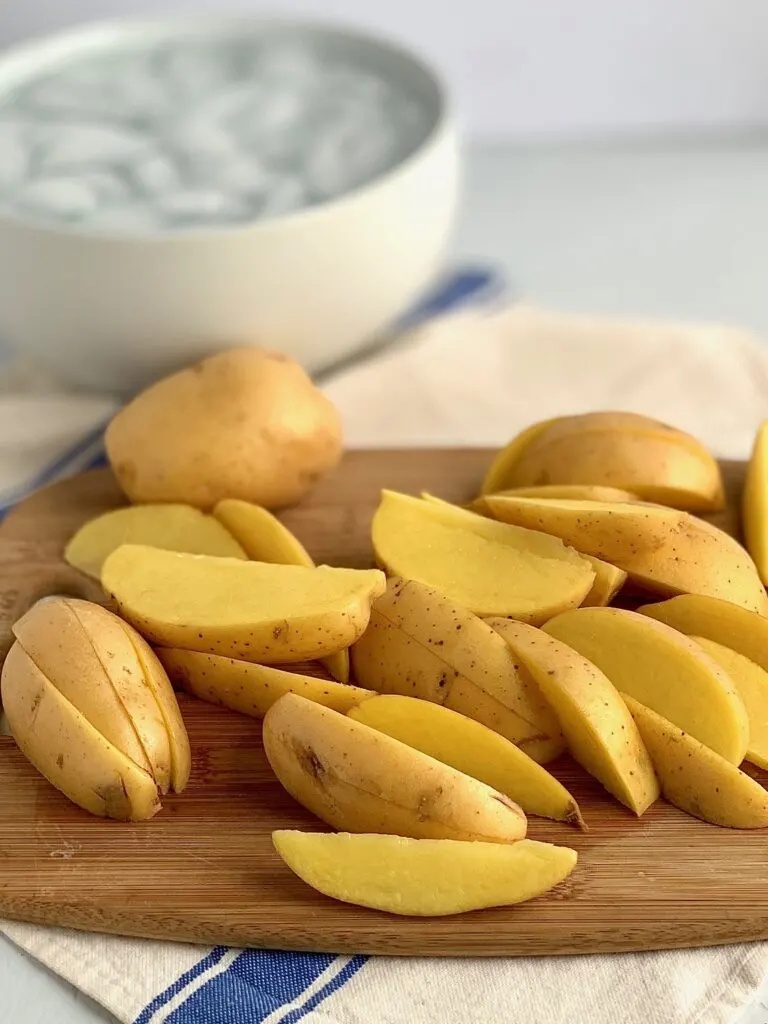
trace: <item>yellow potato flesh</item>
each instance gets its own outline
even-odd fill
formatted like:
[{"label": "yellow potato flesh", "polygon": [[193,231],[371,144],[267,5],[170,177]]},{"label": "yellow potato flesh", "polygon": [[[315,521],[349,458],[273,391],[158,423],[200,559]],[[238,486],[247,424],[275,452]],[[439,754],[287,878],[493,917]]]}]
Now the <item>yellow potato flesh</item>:
[{"label": "yellow potato flesh", "polygon": [[639,816],[656,800],[659,794],[658,784],[647,751],[620,695],[608,678],[595,666],[565,644],[530,626],[505,620],[489,620],[533,678],[557,714],[570,751],[577,761],[622,803]]},{"label": "yellow potato flesh", "polygon": [[768,673],[754,662],[735,651],[705,638],[692,637],[721,667],[730,677],[744,704],[749,722],[749,740],[746,755],[746,760],[760,767],[768,769]]},{"label": "yellow potato flesh", "polygon": [[665,595],[693,594],[723,599],[768,617],[768,598],[754,563],[746,551],[735,539],[706,521],[688,515],[681,529],[655,551],[639,552],[627,559],[617,559],[617,563],[628,572],[629,578],[644,588]]},{"label": "yellow potato flesh", "polygon": [[388,582],[386,593],[373,604],[369,627],[352,649],[353,674],[359,684],[376,691],[416,697],[440,704],[475,720],[507,738],[540,764],[555,758],[565,747],[557,718],[536,687],[521,675],[506,644],[485,622],[436,591],[416,582],[393,579]]},{"label": "yellow potato flesh", "polygon": [[739,764],[746,753],[749,733],[746,711],[730,677],[692,640],[667,626],[634,612],[612,608],[576,609],[555,618],[544,627],[546,632],[571,647],[597,666],[622,693],[628,694],[680,727],[732,763]]},{"label": "yellow potato flesh", "polygon": [[123,820],[144,820],[152,817],[160,808],[157,786],[150,775],[108,742],[41,672],[17,641],[7,655],[2,672],[2,702],[11,732],[25,756],[49,782],[77,805],[95,815]]},{"label": "yellow potato flesh", "polygon": [[179,705],[165,670],[150,646],[128,623],[123,622],[122,625],[135,649],[144,674],[144,681],[153,694],[167,730],[171,762],[171,787],[176,794],[182,792],[188,783],[191,771],[191,754],[190,743]]},{"label": "yellow potato flesh", "polygon": [[762,584],[768,584],[768,420],[759,425],[747,470],[742,496],[742,525],[746,546],[757,567]]},{"label": "yellow potato flesh", "polygon": [[638,611],[683,633],[703,637],[736,651],[768,671],[768,618],[722,599],[707,596],[690,594],[677,596],[665,601],[642,606]]},{"label": "yellow potato flesh", "polygon": [[514,744],[478,722],[442,706],[412,697],[388,694],[375,696],[349,711],[349,717],[398,740],[488,785],[507,796],[519,805],[525,813],[558,820],[583,828],[583,822],[577,803],[564,786]]},{"label": "yellow potato flesh", "polygon": [[[17,641],[40,671],[73,707],[111,744],[137,765],[147,771],[151,770],[150,761],[129,709],[123,701],[81,620],[75,613],[72,600],[55,598],[38,601],[12,628]],[[114,668],[118,671],[136,673],[135,680],[139,678],[140,668],[134,655]],[[110,614],[104,611],[104,619]]]},{"label": "yellow potato flesh", "polygon": [[293,798],[332,827],[349,832],[377,832],[417,838],[441,838],[509,843],[525,837],[526,819],[521,809],[504,795],[394,739],[290,692],[273,704],[264,718],[263,741],[265,753],[279,781]]},{"label": "yellow potato flesh", "polygon": [[595,573],[595,577],[592,587],[582,603],[583,607],[599,607],[608,605],[622,588],[627,579],[627,572],[607,562],[589,555],[584,556],[590,563]]},{"label": "yellow potato flesh", "polygon": [[293,692],[344,714],[374,694],[369,690],[256,664],[213,655],[171,648],[158,648],[158,656],[169,676],[178,687],[198,698],[255,717],[263,717],[275,701],[288,692]]},{"label": "yellow potato flesh", "polygon": [[582,552],[615,564],[622,568],[627,560],[639,552],[656,550],[678,530],[684,520],[683,514],[674,510],[624,502],[614,503],[568,499],[543,499],[488,495],[482,500],[488,512],[495,520],[553,535]]},{"label": "yellow potato flesh", "polygon": [[329,834],[282,830],[272,833],[274,848],[290,869],[311,887],[337,900],[405,916],[442,916],[490,907],[517,904],[540,895],[562,882],[576,867],[577,853],[567,848],[526,840],[507,846],[492,843],[418,839],[382,835],[338,833]]},{"label": "yellow potato flesh", "polygon": [[215,518],[187,505],[170,504],[136,505],[108,512],[88,522],[78,530],[65,549],[64,557],[68,564],[99,580],[104,560],[113,550],[125,543],[144,544],[169,550],[241,558],[246,558],[245,552],[232,535]]},{"label": "yellow potato flesh", "polygon": [[511,488],[495,493],[499,496],[540,498],[547,499],[568,499],[598,501],[615,503],[624,502],[638,502],[638,496],[632,492],[619,488],[596,485],[554,484]]},{"label": "yellow potato flesh", "polygon": [[768,827],[768,792],[750,777],[689,734],[626,694],[626,702],[636,722],[652,760],[666,800],[694,817],[720,826],[745,829]]},{"label": "yellow potato flesh", "polygon": [[[237,539],[251,560],[278,564],[299,565],[312,569],[315,563],[298,539],[268,509],[237,499],[225,499],[215,506],[213,514]],[[349,681],[349,654],[345,648],[322,659],[324,665],[335,680],[344,683]]]},{"label": "yellow potato flesh", "polygon": [[556,539],[543,534],[499,524],[459,508],[385,491],[373,521],[372,538],[377,560],[389,574],[418,581],[438,590],[457,603],[480,615],[503,615],[539,622],[567,608],[579,606],[594,583],[594,571],[586,560]]},{"label": "yellow potato flesh", "polygon": [[712,511],[725,507],[722,480],[718,464],[705,448],[680,439],[673,431],[643,428],[593,428],[567,432],[561,427],[553,427],[537,436],[521,455],[508,479],[507,487],[547,484],[596,484],[615,487],[632,492],[642,499],[692,511]]},{"label": "yellow potato flesh", "polygon": [[116,602],[121,614],[152,643],[269,664],[312,660],[346,647],[360,636],[368,623],[371,601],[385,589],[384,575],[376,570],[357,570],[322,567],[315,569],[169,552],[142,546],[124,545],[106,559],[101,583]]}]

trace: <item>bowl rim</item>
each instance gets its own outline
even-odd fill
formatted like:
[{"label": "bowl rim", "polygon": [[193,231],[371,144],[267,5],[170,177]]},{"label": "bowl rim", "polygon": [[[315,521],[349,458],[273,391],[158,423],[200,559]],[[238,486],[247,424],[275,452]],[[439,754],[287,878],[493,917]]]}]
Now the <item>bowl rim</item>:
[{"label": "bowl rim", "polygon": [[455,130],[455,120],[452,93],[442,73],[422,55],[391,35],[366,29],[350,22],[312,17],[204,13],[192,12],[144,17],[95,19],[55,31],[31,36],[0,51],[0,97],[10,68],[37,59],[41,62],[32,73],[10,71],[12,81],[34,80],[43,70],[48,52],[56,54],[107,51],[122,40],[133,41],[161,39],[183,30],[202,36],[211,30],[224,35],[234,34],[239,29],[298,32],[344,40],[376,49],[408,64],[435,91],[436,105],[427,131],[399,163],[367,181],[330,199],[286,213],[221,225],[213,224],[166,229],[106,230],[27,217],[12,208],[0,208],[0,225],[56,237],[91,242],[158,244],[226,237],[328,216],[345,205],[388,187],[406,174]]}]

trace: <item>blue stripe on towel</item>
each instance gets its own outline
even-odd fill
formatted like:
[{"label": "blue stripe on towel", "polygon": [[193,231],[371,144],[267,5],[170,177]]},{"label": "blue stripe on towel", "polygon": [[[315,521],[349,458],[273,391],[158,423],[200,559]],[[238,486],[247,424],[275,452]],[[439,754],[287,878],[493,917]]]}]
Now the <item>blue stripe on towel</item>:
[{"label": "blue stripe on towel", "polygon": [[[366,956],[338,957],[332,954],[323,954],[260,950],[246,950],[240,954],[228,968],[191,993],[188,999],[163,1019],[168,1024],[261,1024],[271,1016],[282,1024],[294,1024],[345,983],[366,961]],[[327,971],[328,979],[315,991],[318,980]]]},{"label": "blue stripe on towel", "polygon": [[211,967],[220,961],[227,951],[227,946],[217,946],[210,953],[177,979],[174,983],[147,1005],[140,1015],[136,1019],[135,1024],[147,1024],[155,1013],[191,982]]}]

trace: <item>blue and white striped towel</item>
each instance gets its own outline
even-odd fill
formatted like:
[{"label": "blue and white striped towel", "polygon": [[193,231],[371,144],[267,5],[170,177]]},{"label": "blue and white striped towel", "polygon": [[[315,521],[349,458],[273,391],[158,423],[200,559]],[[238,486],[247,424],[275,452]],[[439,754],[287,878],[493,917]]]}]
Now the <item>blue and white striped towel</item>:
[{"label": "blue and white striped towel", "polygon": [[[1,933],[129,1024],[419,1024],[732,1024],[755,996],[768,969],[768,943],[686,951],[565,958],[469,959],[405,959],[214,948],[126,939],[0,922]],[[768,412],[768,350],[749,335],[720,328],[619,324],[554,315],[523,307],[497,313],[460,311],[419,328],[409,340],[332,376],[324,386],[343,414],[349,445],[494,444],[532,420],[570,411],[618,406],[654,415],[692,430],[720,454],[744,457],[756,425]],[[34,482],[57,477],[98,459],[98,436],[88,434],[113,410],[110,401],[63,399],[38,380],[33,393],[19,398],[11,378],[0,382],[0,486],[6,501]],[[13,1024],[29,1019],[8,1005],[6,992],[0,1019]],[[79,443],[65,449],[51,438],[57,433]],[[79,1022],[103,1020],[84,1006]],[[493,282],[476,280],[485,295]]]}]

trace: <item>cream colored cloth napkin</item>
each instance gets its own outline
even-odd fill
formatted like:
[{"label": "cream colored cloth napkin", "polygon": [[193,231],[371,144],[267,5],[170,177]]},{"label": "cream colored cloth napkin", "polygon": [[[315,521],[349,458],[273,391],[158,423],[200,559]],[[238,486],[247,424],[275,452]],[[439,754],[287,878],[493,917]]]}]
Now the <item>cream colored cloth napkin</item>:
[{"label": "cream colored cloth napkin", "polygon": [[[559,414],[598,409],[623,409],[646,413],[692,431],[722,457],[746,457],[758,422],[768,415],[768,348],[747,333],[722,327],[615,323],[517,307],[500,313],[455,315],[422,328],[393,348],[326,381],[324,388],[342,411],[349,446],[472,445],[499,444],[531,421]],[[205,1016],[205,986],[215,986],[238,961],[238,952],[226,953],[226,969],[208,949],[89,935],[4,922],[0,927],[14,942],[109,1008],[121,1020],[204,1022],[292,1021],[300,1018],[327,1024],[731,1024],[754,997],[768,969],[768,943],[684,951],[570,958],[450,960],[373,958],[352,967],[341,957],[327,970],[345,981],[300,997],[268,1015]],[[55,424],[45,418],[45,397],[40,395],[31,431],[39,436]],[[194,973],[194,965],[207,955],[213,958],[206,974]],[[94,409],[94,425],[105,409]],[[178,977],[194,977],[181,986]]]}]

